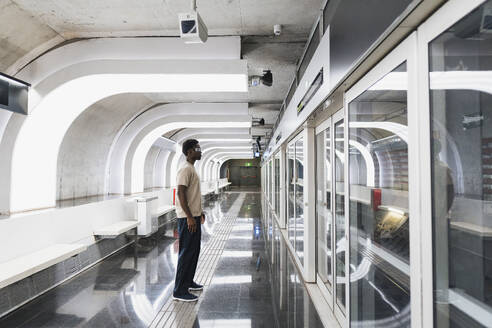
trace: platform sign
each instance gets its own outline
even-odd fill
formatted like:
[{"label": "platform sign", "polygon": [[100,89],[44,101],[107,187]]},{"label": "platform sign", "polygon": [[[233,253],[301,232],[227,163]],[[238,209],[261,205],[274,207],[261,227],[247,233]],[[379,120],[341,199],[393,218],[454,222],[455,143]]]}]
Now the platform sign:
[{"label": "platform sign", "polygon": [[2,73],[0,73],[0,110],[7,110],[9,111],[27,115],[28,113],[28,92],[30,85],[27,83]]}]

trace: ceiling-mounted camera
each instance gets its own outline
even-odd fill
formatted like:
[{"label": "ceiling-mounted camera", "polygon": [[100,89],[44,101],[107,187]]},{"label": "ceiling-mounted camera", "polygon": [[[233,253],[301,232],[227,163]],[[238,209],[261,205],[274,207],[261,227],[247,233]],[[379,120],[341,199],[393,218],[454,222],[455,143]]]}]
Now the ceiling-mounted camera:
[{"label": "ceiling-mounted camera", "polygon": [[179,18],[180,34],[185,43],[205,43],[208,38],[208,30],[206,26],[197,11],[196,0],[192,0],[192,12],[179,14]]},{"label": "ceiling-mounted camera", "polygon": [[276,36],[280,36],[282,31],[282,25],[278,24],[274,25],[274,35]]},{"label": "ceiling-mounted camera", "polygon": [[258,148],[258,151],[261,151],[261,138],[259,135],[256,139],[256,144]]},{"label": "ceiling-mounted camera", "polygon": [[264,118],[253,118],[252,121],[252,126],[263,126],[265,125],[265,121]]},{"label": "ceiling-mounted camera", "polygon": [[250,77],[249,82],[250,86],[255,87],[261,84],[270,87],[273,85],[273,75],[270,70],[264,70],[262,76],[255,75]]}]

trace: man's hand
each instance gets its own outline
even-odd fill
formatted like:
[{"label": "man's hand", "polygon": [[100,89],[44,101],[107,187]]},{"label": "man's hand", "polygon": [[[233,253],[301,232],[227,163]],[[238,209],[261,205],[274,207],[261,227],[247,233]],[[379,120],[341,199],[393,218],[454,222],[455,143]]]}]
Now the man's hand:
[{"label": "man's hand", "polygon": [[206,214],[202,213],[201,218],[201,224],[204,224],[205,220],[205,215]]},{"label": "man's hand", "polygon": [[187,220],[188,229],[190,233],[192,233],[196,232],[197,227],[196,226],[196,220],[192,217],[188,217]]}]

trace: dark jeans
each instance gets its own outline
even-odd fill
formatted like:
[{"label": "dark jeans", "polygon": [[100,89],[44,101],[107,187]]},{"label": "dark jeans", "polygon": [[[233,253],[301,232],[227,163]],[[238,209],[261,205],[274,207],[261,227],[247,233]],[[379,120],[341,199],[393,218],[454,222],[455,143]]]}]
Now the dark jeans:
[{"label": "dark jeans", "polygon": [[196,269],[200,252],[201,234],[201,217],[195,217],[196,223],[196,232],[190,234],[188,227],[186,218],[178,218],[179,248],[179,254],[176,274],[174,291],[174,295],[182,295],[188,293],[188,289],[192,284]]}]

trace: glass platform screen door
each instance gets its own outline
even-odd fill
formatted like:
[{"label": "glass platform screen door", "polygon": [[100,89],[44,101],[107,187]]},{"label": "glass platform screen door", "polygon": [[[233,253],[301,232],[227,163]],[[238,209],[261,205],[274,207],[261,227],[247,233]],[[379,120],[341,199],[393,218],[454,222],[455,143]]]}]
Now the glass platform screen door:
[{"label": "glass platform screen door", "polygon": [[345,272],[347,272],[345,231],[346,227],[344,185],[344,118],[344,111],[340,110],[316,128],[316,154],[317,162],[316,191],[317,243],[317,283],[335,315],[340,323],[344,324],[346,320],[346,283]]},{"label": "glass platform screen door", "polygon": [[420,317],[417,306],[412,305],[420,299],[420,294],[412,291],[420,289],[410,282],[420,283],[419,275],[412,275],[414,265],[418,270],[418,262],[413,260],[420,255],[419,221],[417,192],[412,193],[418,186],[418,158],[416,154],[418,139],[418,118],[416,106],[416,34],[414,33],[394,49],[345,94],[346,125],[345,130],[346,139],[344,155],[346,163],[345,180],[346,184],[345,205],[348,220],[346,229],[348,256],[347,315],[350,326],[393,327],[419,327],[412,322],[415,316]]},{"label": "glass platform screen door", "polygon": [[426,165],[423,179],[423,216],[430,218],[424,227],[423,245],[433,252],[423,259],[424,299],[423,326],[441,328],[458,327],[492,327],[492,36],[492,1],[467,0],[463,1],[449,1],[419,28],[419,54],[422,91],[420,107],[426,116],[424,120],[426,132],[422,137],[422,147],[429,150],[422,162]]},{"label": "glass platform screen door", "polygon": [[304,266],[304,185],[303,181],[304,171],[304,134],[301,132],[288,143],[287,148],[287,195],[287,230],[290,244],[296,255],[296,261],[302,269]]}]

